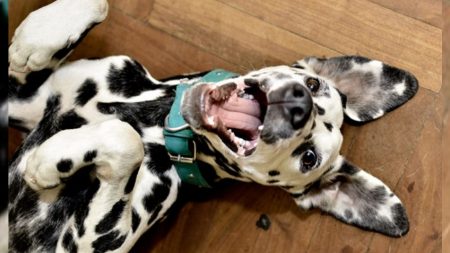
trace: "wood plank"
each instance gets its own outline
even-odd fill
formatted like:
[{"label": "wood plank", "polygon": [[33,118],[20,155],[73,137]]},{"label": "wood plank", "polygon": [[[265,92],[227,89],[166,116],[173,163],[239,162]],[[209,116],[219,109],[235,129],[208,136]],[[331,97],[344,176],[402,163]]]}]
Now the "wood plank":
[{"label": "wood plank", "polygon": [[[150,233],[145,235],[134,248],[133,252],[172,252],[195,253],[224,252],[283,252],[290,253],[303,252],[311,240],[315,240],[313,232],[323,217],[319,212],[301,212],[289,195],[279,189],[250,184],[236,182],[214,189],[209,192],[198,193],[202,201],[192,202],[185,205],[176,217],[170,218],[168,222],[160,224]],[[255,225],[261,214],[266,214],[271,221],[270,229],[266,231]]]},{"label": "wood plank", "polygon": [[110,0],[109,2],[110,6],[120,10],[124,13],[125,13],[136,19],[141,20],[145,20],[150,14],[153,8],[152,7],[154,3],[154,0]]},{"label": "wood plank", "polygon": [[410,232],[406,235],[404,239],[391,241],[386,243],[385,237],[375,234],[369,251],[374,253],[381,252],[441,252],[442,247],[441,243],[442,223],[442,175],[441,177],[443,153],[440,149],[443,131],[442,127],[443,103],[440,102],[441,97],[437,94],[433,94],[433,100],[427,114],[428,116],[423,119],[424,127],[417,139],[417,143],[413,144],[415,148],[409,159],[405,161],[405,171],[400,180],[395,190],[402,198],[410,218]]},{"label": "wood plank", "polygon": [[444,106],[445,113],[443,119],[443,131],[442,152],[446,155],[446,159],[443,159],[442,165],[443,185],[442,197],[443,205],[442,203],[443,217],[442,223],[443,251],[441,252],[450,252],[450,198],[448,197],[450,193],[450,158],[448,158],[448,154],[450,154],[450,85],[450,43],[449,45],[450,37],[450,1],[448,0],[443,1],[444,5],[443,11],[444,21],[443,38],[446,43],[443,44],[444,63],[443,70],[443,75],[442,100],[445,103]]},{"label": "wood plank", "polygon": [[152,12],[148,21],[152,25],[183,40],[190,42],[211,53],[218,55],[228,61],[241,66],[246,69],[253,69],[273,65],[290,63],[309,55],[337,55],[338,53],[311,41],[269,24],[226,5],[213,0],[197,1],[182,0],[180,1],[155,1]]},{"label": "wood plank", "polygon": [[[421,86],[438,92],[441,86],[441,77],[442,71],[441,66],[442,56],[441,29],[435,27],[394,12],[378,5],[366,1],[346,0],[317,1],[311,0],[304,1],[300,4],[290,1],[281,2],[249,0],[231,0],[222,2],[269,23],[344,54],[357,54],[381,60],[393,65],[406,69],[413,73],[418,77]],[[167,30],[173,32],[172,26],[162,26]],[[184,24],[184,29],[192,24]],[[162,10],[166,15],[169,11]],[[240,20],[233,19],[237,24]],[[151,21],[157,18],[156,14]],[[211,11],[222,12],[217,10],[209,10]]]},{"label": "wood plank", "polygon": [[238,66],[230,63],[212,54],[205,52],[194,46],[168,35],[141,22],[127,15],[115,8],[110,8],[110,13],[106,20],[101,24],[92,30],[91,32],[74,52],[70,59],[74,59],[94,57],[103,57],[113,55],[122,54],[130,56],[136,59],[148,69],[152,75],[158,78],[189,72],[206,70],[214,68],[223,68],[235,71],[240,70]]},{"label": "wood plank", "polygon": [[442,0],[398,0],[394,1],[390,0],[369,0],[369,1],[380,5],[390,9],[395,12],[417,19],[437,27],[442,28],[443,24],[442,19]]}]

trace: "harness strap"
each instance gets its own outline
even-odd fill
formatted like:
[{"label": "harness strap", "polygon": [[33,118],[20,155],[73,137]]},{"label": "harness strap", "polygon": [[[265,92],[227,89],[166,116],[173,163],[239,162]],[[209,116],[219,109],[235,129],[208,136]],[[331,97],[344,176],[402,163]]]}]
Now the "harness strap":
[{"label": "harness strap", "polygon": [[[190,88],[195,84],[187,84],[183,83],[178,85],[176,89],[176,96],[169,114],[165,120],[165,125],[163,133],[165,140],[165,146],[168,152],[170,158],[176,168],[178,174],[182,181],[202,187],[211,187],[203,177],[196,161],[196,156],[197,148],[194,139],[194,133],[181,115],[181,102],[184,92]],[[208,73],[200,79],[197,83],[200,82],[216,83],[223,80],[237,76],[237,74],[220,69],[216,69]]]}]

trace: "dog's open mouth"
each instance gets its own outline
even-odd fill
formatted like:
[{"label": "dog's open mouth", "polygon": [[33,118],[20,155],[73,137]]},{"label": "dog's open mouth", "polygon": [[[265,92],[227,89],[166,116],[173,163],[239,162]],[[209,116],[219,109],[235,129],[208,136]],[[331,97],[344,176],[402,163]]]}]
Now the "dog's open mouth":
[{"label": "dog's open mouth", "polygon": [[259,137],[263,127],[263,122],[267,107],[267,98],[265,93],[260,89],[258,83],[245,82],[241,79],[237,79],[237,81],[224,84],[219,86],[211,85],[206,86],[201,95],[201,109],[202,123],[206,130],[215,132],[230,149],[239,155],[246,156],[252,154],[256,148]]}]

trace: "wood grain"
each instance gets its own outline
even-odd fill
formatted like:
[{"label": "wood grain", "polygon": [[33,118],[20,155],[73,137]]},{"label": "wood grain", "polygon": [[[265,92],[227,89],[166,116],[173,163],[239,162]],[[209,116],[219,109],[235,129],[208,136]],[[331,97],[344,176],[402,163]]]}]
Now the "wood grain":
[{"label": "wood grain", "polygon": [[442,223],[443,231],[443,252],[450,252],[450,200],[449,196],[450,192],[450,157],[447,155],[450,154],[450,44],[448,43],[450,40],[450,0],[445,0],[443,3],[443,16],[445,17],[444,21],[443,38],[446,43],[443,44],[443,53],[444,57],[443,68],[443,85],[442,89],[441,100],[444,104],[443,129],[442,148],[445,158],[442,163],[443,188],[442,193],[443,219]]},{"label": "wood grain", "polygon": [[376,3],[389,9],[393,11],[422,21],[437,27],[442,28],[443,24],[442,15],[442,0],[429,0],[425,1],[421,0],[398,0],[394,1],[388,0],[370,0],[371,2]]},{"label": "wood grain", "polygon": [[[328,56],[344,54],[359,54],[378,59],[410,71],[419,78],[421,88],[414,99],[381,119],[362,126],[344,125],[342,154],[389,185],[404,202],[411,222],[410,232],[402,238],[391,238],[346,225],[318,211],[301,212],[288,195],[279,189],[240,183],[230,183],[209,191],[195,194],[200,200],[189,202],[181,207],[177,216],[172,216],[146,233],[131,252],[181,252],[185,253],[234,252],[258,253],[267,252],[351,253],[368,252],[391,252],[404,253],[440,252],[442,248],[450,250],[450,214],[441,211],[441,207],[449,209],[448,193],[450,189],[449,161],[441,161],[447,156],[450,134],[448,123],[444,128],[442,118],[448,120],[448,105],[444,102],[450,99],[450,82],[442,85],[442,37],[442,23],[439,0],[418,1],[356,0],[304,1],[208,0],[195,1],[179,0],[110,0],[110,12],[107,20],[92,31],[76,50],[71,59],[122,54],[130,55],[145,65],[156,78],[219,67],[241,72],[269,65],[289,63],[308,55]],[[34,1],[16,0],[9,6],[14,20],[10,24],[10,33],[31,9],[49,1],[45,0]],[[255,225],[261,214],[267,214],[272,223],[266,232]],[[10,134],[10,151],[17,146],[21,136]],[[450,15],[450,9],[446,4],[443,9]]]},{"label": "wood grain", "polygon": [[337,52],[324,47],[314,42],[263,21],[258,18],[239,11],[223,3],[212,0],[197,1],[182,0],[178,1],[155,1],[153,11],[148,20],[150,24],[175,36],[191,43],[207,51],[220,56],[229,61],[238,63],[246,70],[272,65],[290,63],[309,55],[337,55]]},{"label": "wood grain", "polygon": [[322,45],[335,50],[342,54],[357,54],[383,60],[388,63],[405,69],[415,73],[420,82],[421,86],[438,92],[441,85],[441,66],[442,56],[441,29],[391,11],[378,5],[365,1],[347,0],[316,1],[312,0],[304,1],[300,4],[295,4],[290,1],[279,2],[250,0],[245,1],[239,0],[222,1],[235,8],[302,37],[308,38]]}]

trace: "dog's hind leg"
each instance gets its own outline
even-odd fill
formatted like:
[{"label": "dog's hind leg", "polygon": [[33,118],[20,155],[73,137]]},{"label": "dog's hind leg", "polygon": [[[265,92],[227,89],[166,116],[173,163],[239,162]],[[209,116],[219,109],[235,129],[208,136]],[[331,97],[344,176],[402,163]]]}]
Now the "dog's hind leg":
[{"label": "dog's hind leg", "polygon": [[25,180],[29,186],[40,192],[51,191],[49,188],[61,189],[63,191],[72,184],[78,184],[74,179],[81,172],[91,171],[91,175],[96,177],[94,184],[98,185],[89,201],[85,205],[77,207],[72,215],[61,229],[56,252],[73,252],[75,248],[80,252],[127,252],[144,232],[164,215],[173,204],[177,196],[180,181],[174,167],[168,162],[159,164],[165,157],[155,157],[163,146],[155,144],[147,144],[145,148],[147,154],[144,158],[144,145],[136,131],[127,123],[117,120],[110,120],[97,124],[87,125],[80,128],[61,131],[51,137],[34,150],[27,160],[24,175]]}]

